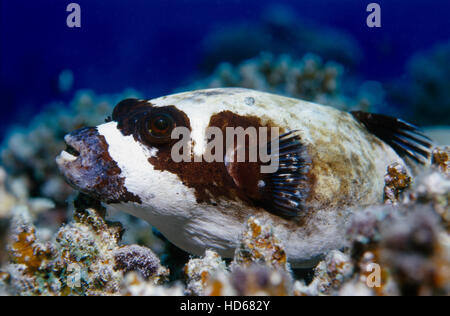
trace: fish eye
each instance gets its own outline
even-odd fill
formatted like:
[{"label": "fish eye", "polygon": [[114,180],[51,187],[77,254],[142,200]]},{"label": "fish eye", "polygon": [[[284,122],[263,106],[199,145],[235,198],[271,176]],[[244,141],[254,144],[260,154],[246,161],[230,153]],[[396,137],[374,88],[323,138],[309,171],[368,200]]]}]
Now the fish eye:
[{"label": "fish eye", "polygon": [[172,131],[177,127],[188,127],[190,130],[190,123],[188,117],[182,112],[172,105],[161,107],[153,107],[148,101],[124,100],[115,109],[113,115],[112,120],[117,122],[117,126],[123,135],[127,136],[132,134],[135,139],[148,146],[163,146],[170,145],[173,141],[171,138]]},{"label": "fish eye", "polygon": [[175,123],[172,117],[168,114],[162,113],[164,114],[157,114],[150,118],[148,125],[148,130],[150,134],[154,137],[165,137],[169,136],[172,131],[174,127]]}]

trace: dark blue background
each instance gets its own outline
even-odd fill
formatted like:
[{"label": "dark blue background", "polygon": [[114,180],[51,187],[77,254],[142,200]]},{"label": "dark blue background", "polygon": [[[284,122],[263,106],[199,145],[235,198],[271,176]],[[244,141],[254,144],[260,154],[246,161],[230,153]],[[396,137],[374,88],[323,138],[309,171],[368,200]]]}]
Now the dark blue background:
[{"label": "dark blue background", "polygon": [[[2,0],[0,14],[0,87],[3,130],[7,123],[30,115],[49,101],[57,99],[68,99],[71,95],[61,95],[57,87],[57,77],[63,69],[72,69],[75,78],[74,89],[88,88],[100,93],[119,92],[130,86],[152,97],[170,92],[196,73],[202,58],[202,44],[205,37],[212,28],[232,22],[257,20],[269,4],[288,4],[300,16],[308,18],[318,23],[349,32],[355,37],[362,48],[364,54],[358,69],[367,79],[384,80],[403,75],[406,60],[417,51],[429,48],[436,42],[449,39],[450,21],[448,14],[450,7],[450,1],[411,0],[407,1],[303,0],[282,1],[278,0],[176,0],[110,0],[106,1],[82,0],[75,1],[53,0],[26,1]],[[379,2],[382,8],[382,29],[370,29],[365,25],[366,7],[369,2]],[[66,26],[66,7],[72,1],[81,5],[82,27],[78,29],[71,29]]]}]

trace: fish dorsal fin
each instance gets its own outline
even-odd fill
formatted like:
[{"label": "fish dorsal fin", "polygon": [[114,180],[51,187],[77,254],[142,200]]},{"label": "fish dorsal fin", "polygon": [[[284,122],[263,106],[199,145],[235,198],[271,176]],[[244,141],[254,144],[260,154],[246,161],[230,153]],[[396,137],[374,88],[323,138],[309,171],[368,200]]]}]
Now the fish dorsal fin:
[{"label": "fish dorsal fin", "polygon": [[386,115],[369,113],[361,111],[350,112],[353,116],[353,117],[363,124],[370,132],[388,144],[400,155],[409,157],[415,161],[425,165],[431,156],[431,151],[432,143],[431,139],[419,131],[418,127],[415,126],[400,119],[392,117]]}]

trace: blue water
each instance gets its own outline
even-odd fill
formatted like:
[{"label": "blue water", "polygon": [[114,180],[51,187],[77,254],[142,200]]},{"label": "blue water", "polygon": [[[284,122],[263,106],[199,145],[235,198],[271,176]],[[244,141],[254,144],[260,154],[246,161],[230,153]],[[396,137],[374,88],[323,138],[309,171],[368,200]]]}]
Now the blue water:
[{"label": "blue water", "polygon": [[58,0],[21,1],[3,0],[0,4],[0,86],[2,113],[2,131],[9,123],[26,118],[51,100],[70,100],[71,93],[62,93],[58,87],[58,77],[63,69],[72,69],[74,76],[73,91],[87,87],[99,93],[118,92],[130,86],[152,97],[168,93],[199,73],[205,49],[204,40],[211,31],[240,21],[257,22],[265,10],[273,4],[285,4],[300,17],[308,19],[318,25],[348,32],[361,47],[362,55],[357,71],[365,78],[384,81],[401,76],[405,71],[405,63],[411,55],[450,38],[449,1],[410,0],[406,1],[376,1],[382,8],[382,28],[370,29],[365,25],[367,4],[374,1],[334,0],[294,0],[290,1],[270,0],[150,0],[77,0],[81,7],[82,26],[78,29],[71,29],[66,26],[66,5],[72,1]]}]

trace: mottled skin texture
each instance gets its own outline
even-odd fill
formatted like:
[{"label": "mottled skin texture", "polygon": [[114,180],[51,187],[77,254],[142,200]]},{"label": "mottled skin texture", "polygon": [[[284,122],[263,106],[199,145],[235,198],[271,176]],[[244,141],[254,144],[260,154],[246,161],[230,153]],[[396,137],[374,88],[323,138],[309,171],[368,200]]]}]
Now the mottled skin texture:
[{"label": "mottled skin texture", "polygon": [[[205,131],[214,116],[225,111],[229,111],[241,117],[258,118],[262,126],[279,126],[281,131],[298,130],[303,144],[311,160],[311,167],[308,173],[309,195],[305,202],[307,208],[302,216],[292,219],[283,218],[245,201],[238,196],[214,196],[208,201],[198,201],[196,189],[189,184],[189,180],[161,166],[162,149],[141,143],[131,135],[124,137],[114,121],[98,126],[98,132],[108,144],[108,154],[117,164],[120,169],[125,188],[130,195],[139,197],[140,202],[125,200],[112,206],[147,220],[165,235],[172,242],[184,250],[201,256],[207,248],[212,248],[225,257],[232,256],[244,226],[245,219],[252,215],[270,217],[274,223],[274,229],[284,244],[289,261],[295,266],[307,266],[325,252],[345,245],[345,229],[349,212],[354,207],[382,202],[384,182],[383,177],[389,164],[403,161],[390,147],[373,135],[349,113],[339,111],[332,108],[290,98],[244,89],[213,89],[183,93],[149,100],[153,107],[174,106],[189,118],[194,155],[203,155],[206,146]],[[214,185],[215,177],[199,173],[198,181]],[[73,183],[66,171],[65,176]]]}]

